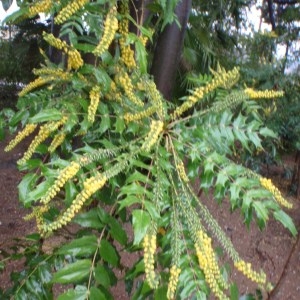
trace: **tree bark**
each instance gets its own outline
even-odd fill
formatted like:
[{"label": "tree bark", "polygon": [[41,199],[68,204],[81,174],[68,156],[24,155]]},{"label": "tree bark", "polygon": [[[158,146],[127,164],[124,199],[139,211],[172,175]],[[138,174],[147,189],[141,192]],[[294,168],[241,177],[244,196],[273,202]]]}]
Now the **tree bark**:
[{"label": "tree bark", "polygon": [[150,73],[154,76],[154,80],[158,88],[163,95],[167,100],[171,100],[175,82],[176,72],[180,58],[188,19],[191,7],[191,0],[181,0],[178,4],[175,10],[179,23],[181,27],[179,28],[175,22],[169,25],[168,24],[158,38],[154,53],[151,70]]},{"label": "tree bark", "polygon": [[270,22],[272,27],[272,31],[275,31],[276,27],[275,20],[274,12],[273,1],[271,0],[267,0],[268,8]]}]

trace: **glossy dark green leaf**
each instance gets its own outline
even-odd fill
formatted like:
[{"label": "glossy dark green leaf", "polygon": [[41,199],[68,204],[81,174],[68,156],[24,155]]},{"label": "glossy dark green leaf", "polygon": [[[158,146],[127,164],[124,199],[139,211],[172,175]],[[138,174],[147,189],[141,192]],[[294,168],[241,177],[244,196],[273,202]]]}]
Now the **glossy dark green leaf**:
[{"label": "glossy dark green leaf", "polygon": [[69,243],[65,245],[64,245],[58,250],[58,254],[69,255],[77,257],[86,256],[91,256],[96,252],[97,248],[97,238],[94,234],[89,236],[85,236],[73,240]]},{"label": "glossy dark green leaf", "polygon": [[116,240],[122,245],[126,245],[127,241],[127,234],[126,232],[121,225],[115,218],[111,217],[108,222],[110,229],[110,233],[112,237]]},{"label": "glossy dark green leaf", "polygon": [[283,211],[281,210],[277,211],[276,210],[273,214],[275,219],[282,223],[282,225],[290,231],[294,237],[297,235],[297,230],[293,221],[290,216]]},{"label": "glossy dark green leaf", "polygon": [[255,201],[252,203],[252,207],[253,206],[258,217],[259,218],[260,218],[265,221],[269,220],[268,219],[268,211],[265,207],[263,203],[264,202]]},{"label": "glossy dark green leaf", "polygon": [[21,110],[17,112],[10,120],[9,124],[10,126],[14,126],[18,124],[19,123],[21,122],[19,121],[24,121],[28,119],[29,115],[29,114],[28,110]]},{"label": "glossy dark green leaf", "polygon": [[89,300],[107,300],[106,295],[99,289],[95,287],[91,287],[89,296]]},{"label": "glossy dark green leaf", "polygon": [[88,296],[88,291],[86,287],[84,286],[76,286],[76,288],[71,290],[70,288],[67,292],[66,292],[58,296],[57,300],[86,300]]},{"label": "glossy dark green leaf", "polygon": [[97,282],[98,283],[106,288],[108,288],[111,284],[110,278],[109,274],[106,269],[103,265],[98,265],[94,270],[95,278]]},{"label": "glossy dark green leaf", "polygon": [[102,258],[104,260],[110,264],[115,267],[117,267],[119,263],[119,256],[115,248],[111,243],[106,240],[101,240],[100,245],[99,251]]},{"label": "glossy dark green leaf", "polygon": [[68,264],[53,274],[52,282],[55,283],[64,283],[62,284],[70,283],[74,284],[74,283],[82,281],[84,279],[88,278],[89,273],[90,275],[92,265],[91,260],[87,259],[83,259],[70,264]]},{"label": "glossy dark green leaf", "polygon": [[20,183],[19,182],[18,188],[20,201],[28,204],[27,197],[28,193],[32,190],[35,185],[36,182],[38,178],[37,174],[29,173],[25,175]]},{"label": "glossy dark green leaf", "polygon": [[239,300],[239,291],[237,285],[234,283],[230,285],[230,300]]},{"label": "glossy dark green leaf", "polygon": [[147,53],[145,47],[139,39],[138,38],[135,42],[136,57],[141,73],[144,74],[147,72],[147,67],[148,63],[147,58]]},{"label": "glossy dark green leaf", "polygon": [[54,109],[44,109],[41,111],[33,117],[30,118],[30,122],[33,123],[37,123],[49,121],[56,121],[61,120],[62,116],[62,112],[60,110]]},{"label": "glossy dark green leaf", "polygon": [[40,280],[42,284],[46,284],[50,282],[52,278],[51,267],[49,264],[43,263],[45,264],[41,264],[38,269],[39,279]]},{"label": "glossy dark green leaf", "polygon": [[133,240],[134,245],[136,245],[140,244],[140,243],[147,232],[149,226],[151,222],[151,220],[150,216],[148,212],[143,210],[134,210],[132,213],[132,220],[134,232],[134,242]]},{"label": "glossy dark green leaf", "polygon": [[105,226],[104,225],[101,221],[98,215],[98,213],[96,209],[92,209],[87,212],[78,214],[74,219],[73,221],[83,227],[88,227],[97,229],[101,229]]}]

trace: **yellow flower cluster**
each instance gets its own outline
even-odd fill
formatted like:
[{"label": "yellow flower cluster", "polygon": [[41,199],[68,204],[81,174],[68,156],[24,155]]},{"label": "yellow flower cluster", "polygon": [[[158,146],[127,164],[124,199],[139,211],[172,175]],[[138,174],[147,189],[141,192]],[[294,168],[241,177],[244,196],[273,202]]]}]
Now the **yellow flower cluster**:
[{"label": "yellow flower cluster", "polygon": [[147,94],[150,99],[154,104],[157,110],[157,113],[160,118],[164,118],[165,116],[165,111],[163,105],[163,100],[161,95],[156,86],[155,82],[152,80],[147,80],[144,85],[145,90]]},{"label": "yellow flower cluster", "polygon": [[38,230],[42,231],[43,225],[44,225],[44,221],[43,214],[49,210],[49,208],[46,204],[45,206],[36,206],[32,208],[32,212],[24,217],[24,220],[27,221],[34,218],[36,219],[36,223]]},{"label": "yellow flower cluster", "polygon": [[140,112],[134,114],[132,113],[126,113],[124,116],[124,118],[125,122],[130,123],[128,122],[136,121],[140,120],[146,117],[148,117],[155,113],[157,110],[158,109],[154,106],[150,106],[150,107]]},{"label": "yellow flower cluster", "polygon": [[142,146],[142,150],[149,152],[151,148],[156,142],[157,141],[159,136],[163,130],[164,123],[162,121],[152,120],[150,127],[150,131],[149,131],[147,136]]},{"label": "yellow flower cluster", "polygon": [[278,188],[272,183],[271,179],[263,178],[265,177],[260,177],[260,184],[267,190],[272,193],[272,194],[277,202],[284,207],[288,208],[292,208],[293,207],[292,203],[288,202],[282,195]]},{"label": "yellow flower cluster", "polygon": [[149,285],[152,289],[156,289],[158,286],[158,280],[155,273],[154,268],[154,256],[156,249],[156,235],[152,234],[146,234],[143,241],[144,257],[146,279]]},{"label": "yellow flower cluster", "polygon": [[33,72],[36,75],[45,75],[52,76],[53,79],[58,79],[58,78],[62,80],[69,80],[70,78],[70,73],[66,72],[63,70],[58,68],[54,69],[45,67],[45,68],[38,69],[34,69]]},{"label": "yellow flower cluster", "polygon": [[103,35],[99,43],[93,52],[95,55],[99,56],[105,52],[109,47],[114,38],[116,32],[118,28],[117,10],[115,6],[113,6],[110,10],[108,14],[104,23],[104,30]]},{"label": "yellow flower cluster", "polygon": [[145,47],[149,39],[147,36],[141,35],[140,34],[139,39],[144,47]]},{"label": "yellow flower cluster", "polygon": [[55,23],[57,24],[61,24],[65,22],[67,20],[73,15],[87,3],[90,1],[88,0],[76,0],[74,1],[70,1],[58,14],[55,18]]},{"label": "yellow flower cluster", "polygon": [[250,88],[246,88],[244,91],[250,99],[258,99],[263,98],[268,99],[272,98],[281,97],[284,95],[284,92],[282,91],[264,90],[266,91],[255,91],[254,89]]},{"label": "yellow flower cluster", "polygon": [[42,142],[48,138],[51,132],[48,126],[47,125],[41,126],[39,131],[38,134],[37,134],[27,150],[24,154],[22,158],[17,161],[18,165],[22,165],[27,162],[26,161],[30,159],[36,149]]},{"label": "yellow flower cluster", "polygon": [[204,95],[212,91],[218,87],[225,87],[227,88],[233,84],[238,80],[239,76],[239,72],[238,68],[235,68],[230,71],[226,72],[224,69],[220,69],[220,71],[214,73],[215,77],[213,78],[211,82],[204,86],[199,87],[194,90],[191,95],[187,97],[186,101],[180,106],[176,108],[172,115],[172,118],[176,118],[180,116],[186,111],[195,105],[198,101],[204,97]]},{"label": "yellow flower cluster", "polygon": [[90,99],[90,104],[88,108],[88,121],[92,123],[93,123],[95,119],[95,115],[97,110],[100,99],[100,87],[98,86],[94,86],[91,90],[89,95]]},{"label": "yellow flower cluster", "polygon": [[67,119],[68,118],[64,117],[59,121],[57,121],[46,123],[45,125],[41,126],[39,131],[37,135],[36,135],[34,139],[29,146],[29,147],[21,159],[19,159],[17,163],[21,165],[25,163],[28,159],[30,159],[37,147],[44,141],[48,138],[51,133],[52,132],[65,123]]},{"label": "yellow flower cluster", "polygon": [[195,243],[196,255],[197,255],[200,268],[203,270],[205,277],[206,281],[214,294],[219,299],[228,299],[221,289],[228,288],[226,283],[223,278],[216,260],[215,254],[211,242],[211,238],[203,231],[201,230],[197,232],[197,242]]},{"label": "yellow flower cluster", "polygon": [[62,144],[65,139],[66,136],[65,133],[60,133],[56,135],[55,136],[52,141],[49,147],[48,146],[48,150],[51,154],[52,153]]},{"label": "yellow flower cluster", "polygon": [[83,190],[79,193],[70,206],[57,220],[49,224],[45,224],[42,229],[43,234],[56,230],[69,223],[80,210],[83,206],[86,201],[97,191],[103,187],[107,179],[105,175],[98,173],[98,174],[86,180],[83,185],[84,186]]},{"label": "yellow flower cluster", "polygon": [[84,63],[84,62],[79,52],[75,49],[69,49],[68,53],[67,51],[68,57],[68,63],[67,68],[68,70],[72,69],[76,70],[81,67]]},{"label": "yellow flower cluster", "polygon": [[128,73],[124,71],[122,72],[121,72],[117,79],[118,79],[118,81],[124,90],[125,93],[128,99],[133,103],[139,106],[144,106],[143,102],[137,97],[136,96],[133,91],[134,91],[134,87],[128,74],[126,74]]},{"label": "yellow flower cluster", "polygon": [[43,32],[43,37],[45,41],[49,43],[49,45],[50,45],[59,50],[63,50],[63,52],[67,53],[68,51],[68,44],[64,41],[60,39],[55,37],[53,34],[49,34],[45,32]]},{"label": "yellow flower cluster", "polygon": [[246,262],[242,260],[239,260],[235,262],[234,263],[235,268],[241,272],[248,278],[254,282],[258,283],[259,284],[265,284],[266,282],[266,276],[262,271],[260,274],[252,270],[251,264]]},{"label": "yellow flower cluster", "polygon": [[121,53],[121,58],[125,65],[130,69],[134,69],[136,66],[136,64],[134,56],[134,52],[130,47],[126,40],[128,35],[129,22],[125,15],[129,13],[128,4],[129,3],[123,3],[120,10],[123,17],[119,25],[119,32],[121,36],[119,40],[120,47]]},{"label": "yellow flower cluster", "polygon": [[15,138],[12,140],[10,142],[5,148],[4,151],[7,152],[11,150],[18,144],[26,137],[28,136],[36,129],[37,125],[38,124],[27,124],[24,128],[23,130],[19,131]]},{"label": "yellow flower cluster", "polygon": [[34,89],[35,89],[49,82],[50,81],[52,81],[52,78],[44,78],[40,77],[31,82],[18,93],[19,97],[23,97],[24,96],[28,93]]},{"label": "yellow flower cluster", "polygon": [[173,265],[170,269],[170,276],[168,286],[167,295],[167,299],[174,299],[179,277],[181,270],[180,268],[175,265]]},{"label": "yellow flower cluster", "polygon": [[180,160],[179,159],[176,165],[176,169],[178,173],[178,174],[182,181],[186,183],[190,181],[189,180],[185,171],[184,165],[182,161]]},{"label": "yellow flower cluster", "polygon": [[50,200],[54,198],[60,190],[65,184],[65,183],[76,175],[80,168],[80,164],[76,162],[73,161],[73,162],[62,170],[59,174],[53,185],[49,188],[45,195],[41,198],[40,202],[44,204],[46,204],[50,202]]},{"label": "yellow flower cluster", "polygon": [[38,14],[39,13],[46,13],[50,11],[52,6],[52,1],[50,0],[41,0],[43,1],[38,1],[31,6],[30,5],[28,17],[32,17]]},{"label": "yellow flower cluster", "polygon": [[109,92],[105,95],[106,98],[111,101],[115,101],[121,103],[122,103],[122,95],[119,90],[118,90],[115,82],[113,81],[111,81],[110,88]]},{"label": "yellow flower cluster", "polygon": [[77,70],[76,69],[80,68],[83,64],[84,62],[80,54],[77,50],[70,46],[64,41],[58,38],[54,37],[54,35],[52,34],[48,34],[44,32],[43,35],[44,40],[50,44],[52,46],[59,50],[61,50],[68,55],[68,67],[67,65],[68,70],[73,69]]}]

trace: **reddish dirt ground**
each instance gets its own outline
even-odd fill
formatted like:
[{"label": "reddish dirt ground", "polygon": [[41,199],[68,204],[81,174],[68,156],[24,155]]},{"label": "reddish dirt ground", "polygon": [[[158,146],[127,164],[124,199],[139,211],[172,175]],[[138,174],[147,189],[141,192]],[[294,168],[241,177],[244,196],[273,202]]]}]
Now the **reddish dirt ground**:
[{"label": "reddish dirt ground", "polygon": [[[271,218],[266,229],[261,233],[253,223],[248,231],[243,224],[241,216],[238,211],[231,214],[229,212],[228,204],[218,206],[211,198],[207,197],[202,199],[218,221],[222,228],[226,231],[242,258],[252,263],[258,271],[261,267],[266,273],[269,281],[275,287],[270,294],[264,293],[263,299],[276,300],[300,300],[300,245],[299,238],[293,238],[289,232],[280,224]],[[22,176],[16,167],[16,160],[20,157],[24,150],[22,145],[18,146],[14,151],[7,154],[3,150],[8,141],[2,141],[0,146],[0,250],[7,249],[14,244],[14,238],[20,238],[34,231],[35,227],[33,223],[24,221],[23,216],[29,212],[20,206],[18,199],[17,186]],[[247,280],[242,276],[234,271],[230,278],[237,282],[239,289],[241,295],[250,292],[255,293],[256,286]],[[0,275],[0,288],[6,288],[9,284],[9,274],[12,269],[15,270],[22,268],[22,262],[14,262],[7,265],[6,269]],[[300,201],[292,197],[287,197],[294,203],[294,208],[289,212],[299,231],[300,225]],[[119,285],[112,291],[116,299],[129,299],[126,295],[123,285]],[[130,265],[132,257],[124,255],[122,259],[124,265]],[[273,176],[274,182],[280,182],[280,172],[279,177]],[[2,259],[0,251],[0,260]]]}]

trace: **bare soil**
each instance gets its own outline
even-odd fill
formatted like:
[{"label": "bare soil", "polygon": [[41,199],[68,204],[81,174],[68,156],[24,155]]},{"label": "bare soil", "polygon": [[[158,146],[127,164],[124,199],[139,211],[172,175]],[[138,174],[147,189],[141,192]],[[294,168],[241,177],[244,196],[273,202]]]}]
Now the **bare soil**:
[{"label": "bare soil", "polygon": [[[293,238],[289,232],[280,224],[271,218],[265,230],[261,233],[253,223],[248,231],[244,225],[239,211],[230,214],[228,202],[220,206],[208,196],[202,199],[218,221],[222,228],[225,230],[243,259],[250,261],[257,271],[261,268],[266,272],[268,280],[272,284],[274,288],[272,292],[263,294],[263,299],[276,300],[300,300],[300,245],[299,238]],[[5,154],[3,150],[9,138],[7,140],[0,143],[0,251],[9,249],[15,243],[14,239],[23,237],[35,231],[35,224],[32,222],[24,221],[23,217],[29,212],[19,204],[17,186],[21,179],[22,175],[16,168],[16,162],[24,151],[24,144],[17,146],[14,151]],[[238,283],[240,294],[255,293],[256,286],[244,277],[234,271],[230,278]],[[9,275],[12,270],[15,271],[22,268],[22,262],[18,261],[14,261],[7,264],[5,269],[0,275],[0,288],[4,289],[8,287],[10,282]],[[298,229],[300,228],[300,202],[295,197],[287,196],[288,199],[293,202],[294,208],[289,211]],[[288,192],[287,184],[282,179],[281,166],[273,172],[272,178],[279,186],[284,191]],[[126,295],[124,285],[119,285],[112,291],[116,299],[130,299]],[[123,265],[131,265],[132,256],[124,255],[122,258]],[[285,164],[292,168],[293,161],[293,157],[290,156],[285,159]],[[0,261],[2,256],[0,252]]]}]

